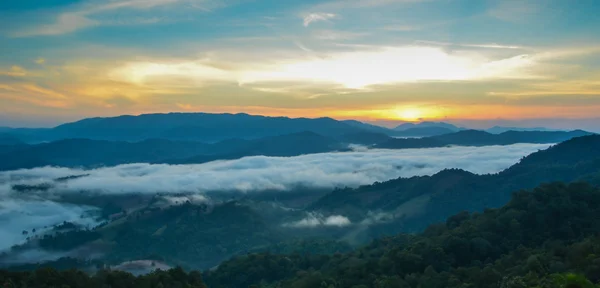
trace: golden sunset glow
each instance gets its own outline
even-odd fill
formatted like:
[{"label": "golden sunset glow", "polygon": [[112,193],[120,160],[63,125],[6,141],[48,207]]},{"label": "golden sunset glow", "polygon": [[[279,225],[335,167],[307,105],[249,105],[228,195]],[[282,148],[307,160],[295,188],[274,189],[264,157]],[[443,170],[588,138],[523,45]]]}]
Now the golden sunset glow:
[{"label": "golden sunset glow", "polygon": [[418,108],[404,108],[402,109],[398,109],[396,112],[397,115],[399,120],[408,121],[417,121],[424,116]]},{"label": "golden sunset glow", "polygon": [[[136,1],[126,0],[102,1],[82,0],[77,2],[67,1],[62,6],[35,0],[30,8],[20,7],[0,19],[0,36],[5,53],[0,53],[0,120],[9,121],[0,126],[16,125],[29,116],[41,119],[34,126],[49,126],[86,117],[178,111],[185,112],[239,112],[277,116],[304,117],[329,117],[370,121],[517,121],[528,119],[590,119],[597,118],[600,110],[600,42],[588,32],[596,23],[586,23],[577,29],[573,21],[590,16],[575,4],[563,5],[558,1],[545,5],[532,4],[522,11],[537,11],[520,15],[522,1],[491,0],[471,14],[444,18],[445,13],[412,15],[417,11],[453,10],[446,1],[374,1],[352,0],[356,5],[342,5],[345,1],[285,1],[285,5],[268,5],[262,1],[170,0]],[[554,11],[570,11],[571,19],[541,17]],[[563,31],[568,20],[570,33],[550,36],[544,30]],[[245,12],[262,11],[264,15]],[[363,15],[382,15],[375,18]]]}]

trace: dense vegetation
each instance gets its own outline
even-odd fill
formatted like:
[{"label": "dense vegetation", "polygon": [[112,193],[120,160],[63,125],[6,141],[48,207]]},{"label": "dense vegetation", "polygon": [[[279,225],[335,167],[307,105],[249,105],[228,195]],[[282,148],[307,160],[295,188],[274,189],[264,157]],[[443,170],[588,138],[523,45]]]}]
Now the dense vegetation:
[{"label": "dense vegetation", "polygon": [[[320,246],[343,248],[343,245],[326,241],[298,241],[267,247],[268,252],[260,252],[237,256],[201,276],[198,272],[185,273],[180,268],[167,271],[159,271],[136,278],[129,273],[101,270],[92,276],[72,270],[60,272],[35,264],[20,269],[38,269],[34,272],[0,272],[0,282],[6,287],[203,287],[202,277],[210,287],[290,287],[361,288],[366,287],[389,288],[427,287],[554,288],[593,288],[600,279],[600,189],[584,183],[563,184],[555,183],[544,185],[533,190],[516,192],[510,202],[500,209],[488,209],[481,213],[462,212],[447,219],[445,223],[432,225],[420,234],[402,234],[378,239],[359,249],[349,252],[330,254],[317,251]],[[63,259],[59,268],[67,269],[79,265],[102,268],[104,264]],[[184,221],[186,211],[179,219]],[[219,217],[228,217],[223,212]]]},{"label": "dense vegetation", "polygon": [[229,202],[223,205],[217,206],[211,211],[207,211],[207,207],[186,204],[168,209],[144,212],[131,215],[129,221],[123,224],[112,227],[108,226],[100,230],[110,241],[115,243],[114,248],[108,256],[109,261],[123,261],[131,259],[144,259],[153,258],[153,255],[160,255],[162,259],[190,268],[198,268],[211,267],[233,255],[259,247],[276,243],[280,240],[277,234],[268,227],[258,214],[248,207]]},{"label": "dense vegetation", "polygon": [[44,287],[101,288],[109,287],[116,288],[164,288],[168,287],[179,288],[207,288],[203,282],[201,273],[197,272],[193,272],[187,273],[180,268],[175,268],[168,271],[156,271],[150,274],[136,277],[129,273],[117,271],[101,270],[96,273],[92,276],[83,272],[74,270],[58,271],[51,268],[42,268],[32,272],[12,272],[0,270],[0,286],[4,288],[18,288],[25,287],[46,288]]},{"label": "dense vegetation", "polygon": [[373,241],[370,245],[347,254],[324,255],[296,254],[284,255],[265,253],[237,257],[220,265],[215,271],[207,272],[205,278],[210,287],[400,287],[488,287],[492,288],[517,287],[596,287],[587,281],[600,282],[600,190],[584,183],[566,184],[556,183],[542,186],[530,192],[522,191],[515,193],[511,201],[502,208],[471,214],[464,212],[451,217],[443,224],[432,225],[422,233],[415,235],[402,234]]},{"label": "dense vegetation", "polygon": [[67,251],[83,244],[89,242],[99,239],[101,236],[101,234],[95,231],[83,230],[74,230],[65,232],[53,234],[47,234],[43,236],[39,239],[39,246],[44,249],[51,251]]},{"label": "dense vegetation", "polygon": [[328,214],[345,215],[355,221],[359,221],[367,216],[367,211],[382,211],[393,216],[394,223],[386,227],[388,233],[395,233],[403,231],[420,231],[432,223],[443,221],[448,217],[463,210],[472,211],[481,211],[487,208],[500,207],[509,201],[512,192],[521,189],[531,189],[543,183],[555,181],[568,182],[582,180],[598,184],[600,173],[600,136],[593,135],[584,137],[578,137],[554,146],[549,149],[537,152],[523,158],[520,162],[497,174],[491,175],[476,175],[466,171],[455,169],[448,169],[434,175],[397,179],[353,189],[339,189],[325,196],[311,206],[311,209]]}]

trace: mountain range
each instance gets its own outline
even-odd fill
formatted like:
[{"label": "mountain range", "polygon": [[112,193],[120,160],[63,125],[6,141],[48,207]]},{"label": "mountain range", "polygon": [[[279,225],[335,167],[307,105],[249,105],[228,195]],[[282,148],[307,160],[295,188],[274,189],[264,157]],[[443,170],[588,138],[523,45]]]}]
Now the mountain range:
[{"label": "mountain range", "polygon": [[234,138],[211,143],[183,140],[149,139],[136,142],[80,139],[66,139],[37,144],[25,144],[9,135],[0,144],[0,155],[3,160],[0,164],[0,171],[47,166],[54,166],[80,168],[90,168],[135,163],[197,164],[218,160],[228,160],[260,155],[286,157],[318,153],[350,151],[351,144],[357,144],[369,147],[391,149],[424,148],[444,147],[452,145],[465,146],[504,145],[519,143],[556,143],[580,136],[591,135],[587,132],[578,130],[569,132],[516,132],[512,131],[499,134],[491,134],[483,131],[465,130],[453,133],[421,138],[403,138],[397,139],[381,133],[358,130],[360,131],[330,137],[307,131],[290,134],[251,139]]},{"label": "mountain range", "polygon": [[9,131],[10,134],[27,142],[37,142],[76,138],[83,138],[95,140],[124,141],[140,141],[148,139],[188,140],[194,141],[215,142],[234,138],[245,139],[251,139],[310,131],[321,135],[336,136],[364,130],[330,118],[309,119],[305,118],[270,117],[243,114],[175,113],[167,114],[145,114],[137,116],[124,116],[105,118],[89,118],[48,129],[18,129]]},{"label": "mountain range", "polygon": [[395,127],[394,130],[399,131],[405,131],[409,129],[422,128],[444,128],[450,130],[454,132],[461,130],[465,129],[464,128],[460,128],[452,124],[443,122],[435,122],[423,121],[425,122],[415,123],[404,123]]},{"label": "mountain range", "polygon": [[[178,113],[168,113],[166,114],[144,114],[137,116],[128,115],[104,118],[89,118],[74,122],[63,124],[53,128],[37,128],[33,129],[0,127],[0,144],[5,142],[7,138],[28,143],[35,143],[77,138],[82,139],[117,141],[141,141],[151,139],[164,139],[178,141],[190,141],[217,142],[229,139],[256,139],[266,137],[297,133],[308,131],[334,138],[342,135],[366,132],[382,134],[394,137],[426,137],[452,133],[467,129],[449,123],[437,122],[405,123],[391,129],[354,120],[348,120],[340,121],[329,118],[318,118],[314,119],[304,118],[271,117],[243,114]],[[497,134],[508,131],[547,131],[543,128],[525,128],[493,127],[486,132]]]}]

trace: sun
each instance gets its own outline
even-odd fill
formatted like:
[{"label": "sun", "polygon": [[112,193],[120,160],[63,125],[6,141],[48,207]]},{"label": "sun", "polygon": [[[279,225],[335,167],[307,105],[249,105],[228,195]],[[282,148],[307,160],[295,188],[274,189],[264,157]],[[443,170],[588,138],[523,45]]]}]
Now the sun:
[{"label": "sun", "polygon": [[395,112],[396,116],[401,120],[408,121],[416,121],[422,118],[422,111],[416,108],[405,108],[401,109],[397,109]]}]

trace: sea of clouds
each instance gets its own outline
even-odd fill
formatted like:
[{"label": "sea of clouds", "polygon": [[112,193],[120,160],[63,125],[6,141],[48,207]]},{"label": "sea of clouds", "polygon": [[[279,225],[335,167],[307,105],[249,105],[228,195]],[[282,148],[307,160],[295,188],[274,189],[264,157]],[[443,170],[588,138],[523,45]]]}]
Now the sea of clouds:
[{"label": "sea of clouds", "polygon": [[446,168],[459,168],[478,174],[496,173],[516,163],[524,156],[551,146],[547,144],[517,144],[507,146],[455,147],[424,149],[374,150],[351,152],[315,154],[292,157],[270,157],[262,156],[248,157],[236,160],[221,161],[192,165],[142,164],[129,164],[90,170],[50,167],[11,171],[0,173],[0,196],[10,194],[12,185],[42,183],[61,177],[85,174],[90,175],[57,184],[54,190],[62,192],[96,191],[108,194],[133,193],[168,193],[221,191],[230,191],[251,192],[269,190],[277,190],[286,191],[298,186],[319,188],[354,187],[397,178],[434,174]]},{"label": "sea of clouds", "polygon": [[[516,163],[523,157],[534,152],[548,148],[549,144],[517,144],[507,146],[457,147],[393,150],[372,150],[358,149],[353,152],[314,154],[292,157],[270,157],[260,156],[192,165],[131,164],[87,170],[55,167],[45,167],[23,170],[0,172],[0,251],[25,240],[21,231],[70,221],[84,225],[95,225],[94,220],[80,216],[96,208],[55,202],[51,198],[60,193],[78,193],[83,192],[107,194],[148,193],[174,193],[189,192],[201,195],[206,192],[231,191],[251,193],[269,190],[289,191],[299,186],[317,188],[355,187],[402,177],[431,175],[448,168],[459,168],[478,174],[497,173]],[[58,182],[47,192],[24,196],[22,192],[16,192],[11,187],[16,184],[36,184],[52,182],[57,178],[84,174],[89,176]],[[323,219],[309,216],[304,222],[293,223],[292,226],[347,225],[343,219]]]}]

